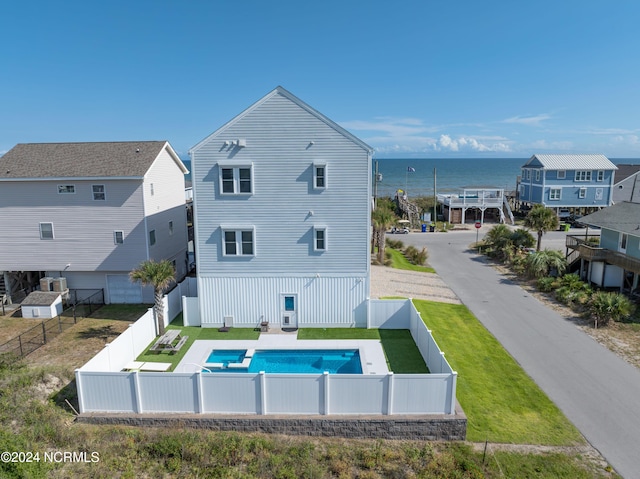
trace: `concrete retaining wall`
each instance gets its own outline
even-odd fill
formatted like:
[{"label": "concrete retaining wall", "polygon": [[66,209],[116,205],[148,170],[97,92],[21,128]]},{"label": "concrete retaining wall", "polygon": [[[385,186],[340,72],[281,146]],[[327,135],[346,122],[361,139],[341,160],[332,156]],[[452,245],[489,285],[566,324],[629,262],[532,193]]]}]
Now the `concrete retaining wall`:
[{"label": "concrete retaining wall", "polygon": [[458,404],[455,415],[395,416],[269,416],[244,415],[240,416],[174,415],[90,414],[82,414],[76,418],[78,422],[102,425],[121,425],[141,427],[183,427],[221,431],[254,432],[276,434],[354,438],[367,438],[421,440],[464,441],[466,437],[467,418]]}]

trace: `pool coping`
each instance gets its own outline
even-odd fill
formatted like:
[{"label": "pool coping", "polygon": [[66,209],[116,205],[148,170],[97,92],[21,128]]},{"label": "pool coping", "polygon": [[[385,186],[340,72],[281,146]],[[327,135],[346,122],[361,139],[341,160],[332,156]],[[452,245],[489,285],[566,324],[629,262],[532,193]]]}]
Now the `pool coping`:
[{"label": "pool coping", "polygon": [[298,349],[358,349],[360,354],[363,375],[387,375],[389,371],[383,349],[380,340],[354,340],[350,339],[340,340],[336,339],[328,340],[298,340],[297,335],[287,334],[271,334],[261,334],[257,340],[195,340],[180,362],[176,366],[173,372],[184,373],[198,372],[202,370],[210,353],[214,349],[287,349],[291,350]]}]

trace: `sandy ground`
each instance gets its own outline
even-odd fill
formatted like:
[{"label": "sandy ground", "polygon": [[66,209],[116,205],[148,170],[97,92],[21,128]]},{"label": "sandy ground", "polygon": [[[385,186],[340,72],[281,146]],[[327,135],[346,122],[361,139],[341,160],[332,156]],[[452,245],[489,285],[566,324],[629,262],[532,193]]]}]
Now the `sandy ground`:
[{"label": "sandy ground", "polygon": [[450,288],[443,282],[437,274],[400,270],[382,266],[371,265],[371,298],[377,299],[390,296],[405,297],[415,299],[423,299],[441,302],[460,304],[460,301]]}]

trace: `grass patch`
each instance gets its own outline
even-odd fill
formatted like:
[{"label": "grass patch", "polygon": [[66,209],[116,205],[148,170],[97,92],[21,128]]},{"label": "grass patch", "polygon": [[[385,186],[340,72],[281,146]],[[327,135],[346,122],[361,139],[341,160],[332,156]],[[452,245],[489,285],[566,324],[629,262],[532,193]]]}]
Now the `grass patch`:
[{"label": "grass patch", "polygon": [[227,332],[221,332],[216,328],[188,327],[182,326],[183,322],[181,313],[166,329],[177,329],[181,330],[181,336],[188,336],[188,340],[178,352],[171,354],[168,352],[149,352],[157,338],[152,341],[142,353],[138,356],[137,361],[150,362],[167,362],[172,364],[171,372],[183,358],[190,347],[197,340],[258,340],[260,333],[259,329],[249,328],[232,328]]},{"label": "grass patch", "polygon": [[380,340],[386,357],[389,370],[397,374],[423,374],[429,371],[409,331],[405,330],[395,330],[352,328],[305,328],[298,331],[298,340],[337,340],[341,339],[366,340]]},{"label": "grass patch", "polygon": [[446,357],[452,368],[458,372],[457,396],[468,418],[467,438],[471,441],[488,441],[502,443],[561,445],[572,445],[585,442],[574,426],[569,422],[555,405],[464,305],[441,303],[423,300],[413,300],[415,305],[442,350],[446,352]]},{"label": "grass patch", "polygon": [[391,267],[398,269],[430,273],[435,273],[435,269],[428,267],[415,265],[409,262],[402,252],[391,248],[386,248],[384,252],[389,252],[391,259]]}]

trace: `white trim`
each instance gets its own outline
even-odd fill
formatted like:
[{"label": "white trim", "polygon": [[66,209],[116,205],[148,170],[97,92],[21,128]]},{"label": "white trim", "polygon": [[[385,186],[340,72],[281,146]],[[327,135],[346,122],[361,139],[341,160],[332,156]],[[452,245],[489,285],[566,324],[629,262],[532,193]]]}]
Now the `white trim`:
[{"label": "white trim", "polygon": [[557,179],[565,179],[566,177],[566,170],[562,169],[563,170],[557,170]]},{"label": "white trim", "polygon": [[[557,201],[562,199],[562,188],[556,187],[551,187],[549,193],[549,200],[552,201]],[[555,191],[559,192],[558,196],[556,198],[552,193]]]},{"label": "white trim", "polygon": [[[244,227],[238,226],[221,226],[221,240],[222,256],[230,258],[239,257],[256,257],[256,241],[255,226]],[[244,232],[251,232],[252,238],[251,237],[252,253],[250,254],[242,254],[243,247],[242,234]],[[236,254],[228,254],[226,248],[227,242],[225,236],[226,232],[233,232],[235,235],[235,246]]]},{"label": "white trim", "polygon": [[[40,239],[43,240],[51,240],[55,239],[54,227],[52,222],[41,222],[39,223],[39,227]],[[43,234],[42,225],[51,225],[51,237],[43,237]]]},{"label": "white trim", "polygon": [[[313,188],[316,190],[323,190],[327,188],[327,166],[326,162],[313,162]],[[322,177],[323,181],[323,185],[321,186],[318,185],[318,175],[317,173],[319,168],[323,168],[323,173]]]},{"label": "white trim", "polygon": [[[313,248],[314,252],[323,252],[327,251],[328,247],[327,240],[327,227],[318,225],[319,226],[314,225],[313,230]],[[324,248],[317,248],[318,237],[317,236],[318,232],[323,232],[323,238]]]},{"label": "white trim", "polygon": [[578,198],[580,199],[584,199],[586,198],[586,194],[587,188],[585,187],[580,187],[579,189]]},{"label": "white trim", "polygon": [[601,182],[604,181],[605,174],[604,170],[597,170],[596,176],[596,180],[597,182]]},{"label": "white trim", "polygon": [[[219,178],[219,194],[222,196],[241,195],[245,196],[254,194],[254,172],[253,163],[235,164],[231,164],[220,162],[218,162]],[[250,174],[250,191],[246,192],[240,191],[241,185],[240,170],[245,170],[248,169]],[[224,192],[223,170],[232,170],[232,177],[231,179],[233,188],[232,192]]]},{"label": "white trim", "polygon": [[[93,201],[106,201],[106,185],[104,184],[92,184],[91,187],[92,197]],[[102,192],[98,191],[98,192],[94,191],[94,187],[99,187],[101,186],[102,188]],[[96,198],[96,194],[102,194],[103,198],[102,199]]]}]

